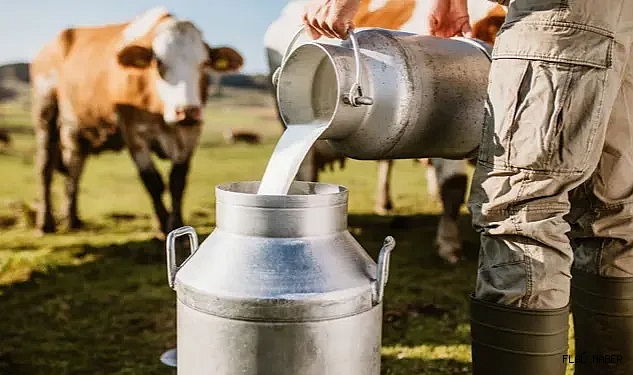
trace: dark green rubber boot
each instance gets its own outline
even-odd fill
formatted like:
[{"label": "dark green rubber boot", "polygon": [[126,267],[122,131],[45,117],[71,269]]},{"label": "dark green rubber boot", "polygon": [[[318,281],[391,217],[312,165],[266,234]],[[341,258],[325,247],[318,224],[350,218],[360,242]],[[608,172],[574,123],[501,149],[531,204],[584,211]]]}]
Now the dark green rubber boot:
[{"label": "dark green rubber boot", "polygon": [[633,374],[633,278],[619,278],[603,277],[572,269],[572,308],[575,338],[575,375],[614,375]]},{"label": "dark green rubber boot", "polygon": [[559,309],[543,310],[521,309],[477,300],[471,294],[470,303],[473,375],[565,375],[567,361],[568,338],[569,306]]}]

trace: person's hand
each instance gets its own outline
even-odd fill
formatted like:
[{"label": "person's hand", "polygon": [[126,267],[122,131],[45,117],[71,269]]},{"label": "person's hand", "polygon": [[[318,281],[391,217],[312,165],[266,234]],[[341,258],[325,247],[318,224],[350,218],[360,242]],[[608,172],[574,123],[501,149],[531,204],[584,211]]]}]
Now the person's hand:
[{"label": "person's hand", "polygon": [[312,39],[316,40],[322,36],[326,36],[332,38],[347,39],[348,31],[354,28],[353,20],[360,7],[360,0],[314,0],[306,6],[303,17],[303,22],[310,32]]},{"label": "person's hand", "polygon": [[467,4],[467,0],[433,0],[434,4],[429,15],[429,30],[430,35],[442,37],[447,37],[460,36],[471,37],[472,29],[470,24]]}]

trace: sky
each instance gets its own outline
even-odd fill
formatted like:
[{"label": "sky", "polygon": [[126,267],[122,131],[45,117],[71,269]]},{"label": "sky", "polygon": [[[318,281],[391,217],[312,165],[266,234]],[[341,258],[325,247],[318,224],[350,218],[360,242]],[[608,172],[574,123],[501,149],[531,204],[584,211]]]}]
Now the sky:
[{"label": "sky", "polygon": [[245,61],[242,73],[246,74],[267,73],[263,39],[266,29],[279,15],[288,0],[103,0],[18,0],[13,1],[0,12],[0,65],[15,62],[28,62],[44,44],[54,38],[59,31],[70,26],[93,25],[124,22],[152,7],[162,5],[178,17],[191,20],[201,29],[205,38],[210,45],[231,45],[244,56]]}]

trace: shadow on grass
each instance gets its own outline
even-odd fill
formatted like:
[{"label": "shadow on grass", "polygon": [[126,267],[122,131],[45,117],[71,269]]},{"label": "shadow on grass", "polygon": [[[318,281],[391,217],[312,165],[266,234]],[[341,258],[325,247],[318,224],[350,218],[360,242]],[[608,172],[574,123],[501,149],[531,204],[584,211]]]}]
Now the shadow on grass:
[{"label": "shadow on grass", "polygon": [[454,375],[471,374],[472,370],[470,362],[461,361],[450,359],[432,359],[404,358],[400,359],[383,356],[381,366],[381,375],[396,375],[405,374],[409,375],[430,374]]},{"label": "shadow on grass", "polygon": [[[175,293],[167,286],[164,244],[159,239],[96,247],[85,244],[77,259],[92,256],[93,260],[76,266],[60,267],[47,274],[34,273],[28,282],[12,284],[0,290],[0,305],[3,309],[0,324],[0,374],[170,374],[169,369],[159,362],[160,354],[175,345]],[[384,312],[382,374],[459,374],[469,372],[469,340],[467,306],[467,295],[474,285],[477,245],[468,217],[462,217],[460,222],[466,242],[466,260],[458,266],[448,266],[436,257],[432,243],[438,216],[426,215],[390,218],[367,215],[349,215],[350,230],[375,260],[385,235],[392,235],[397,243],[392,256],[389,282],[386,289]],[[201,242],[209,233],[200,233]],[[184,251],[177,258],[185,257]]]}]

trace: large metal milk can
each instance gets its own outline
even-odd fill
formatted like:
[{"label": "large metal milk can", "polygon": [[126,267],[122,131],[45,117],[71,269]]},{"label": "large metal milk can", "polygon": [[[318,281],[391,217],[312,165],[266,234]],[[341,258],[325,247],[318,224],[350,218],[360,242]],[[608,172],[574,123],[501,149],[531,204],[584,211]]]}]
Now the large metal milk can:
[{"label": "large metal milk can", "polygon": [[[188,375],[379,375],[380,359],[383,291],[387,281],[390,252],[395,245],[393,238],[387,236],[376,263],[347,230],[347,210],[348,190],[342,186],[309,182],[293,182],[288,195],[276,196],[256,195],[259,182],[237,182],[216,186],[216,228],[199,246],[195,230],[187,226],[170,232],[166,242],[169,284],[177,293],[177,373]],[[190,236],[191,254],[179,267],[175,264],[174,245],[179,236]]]},{"label": "large metal milk can", "polygon": [[280,115],[287,126],[311,123],[319,123],[330,126],[319,138],[328,140],[332,146],[350,158],[368,160],[438,157],[450,159],[458,159],[474,156],[479,145],[484,118],[488,76],[491,62],[491,46],[477,39],[436,37],[379,28],[366,28],[349,34],[349,38],[337,45],[314,42],[305,43],[293,49],[294,42],[303,30],[299,30],[288,47],[281,66],[273,75]]}]

